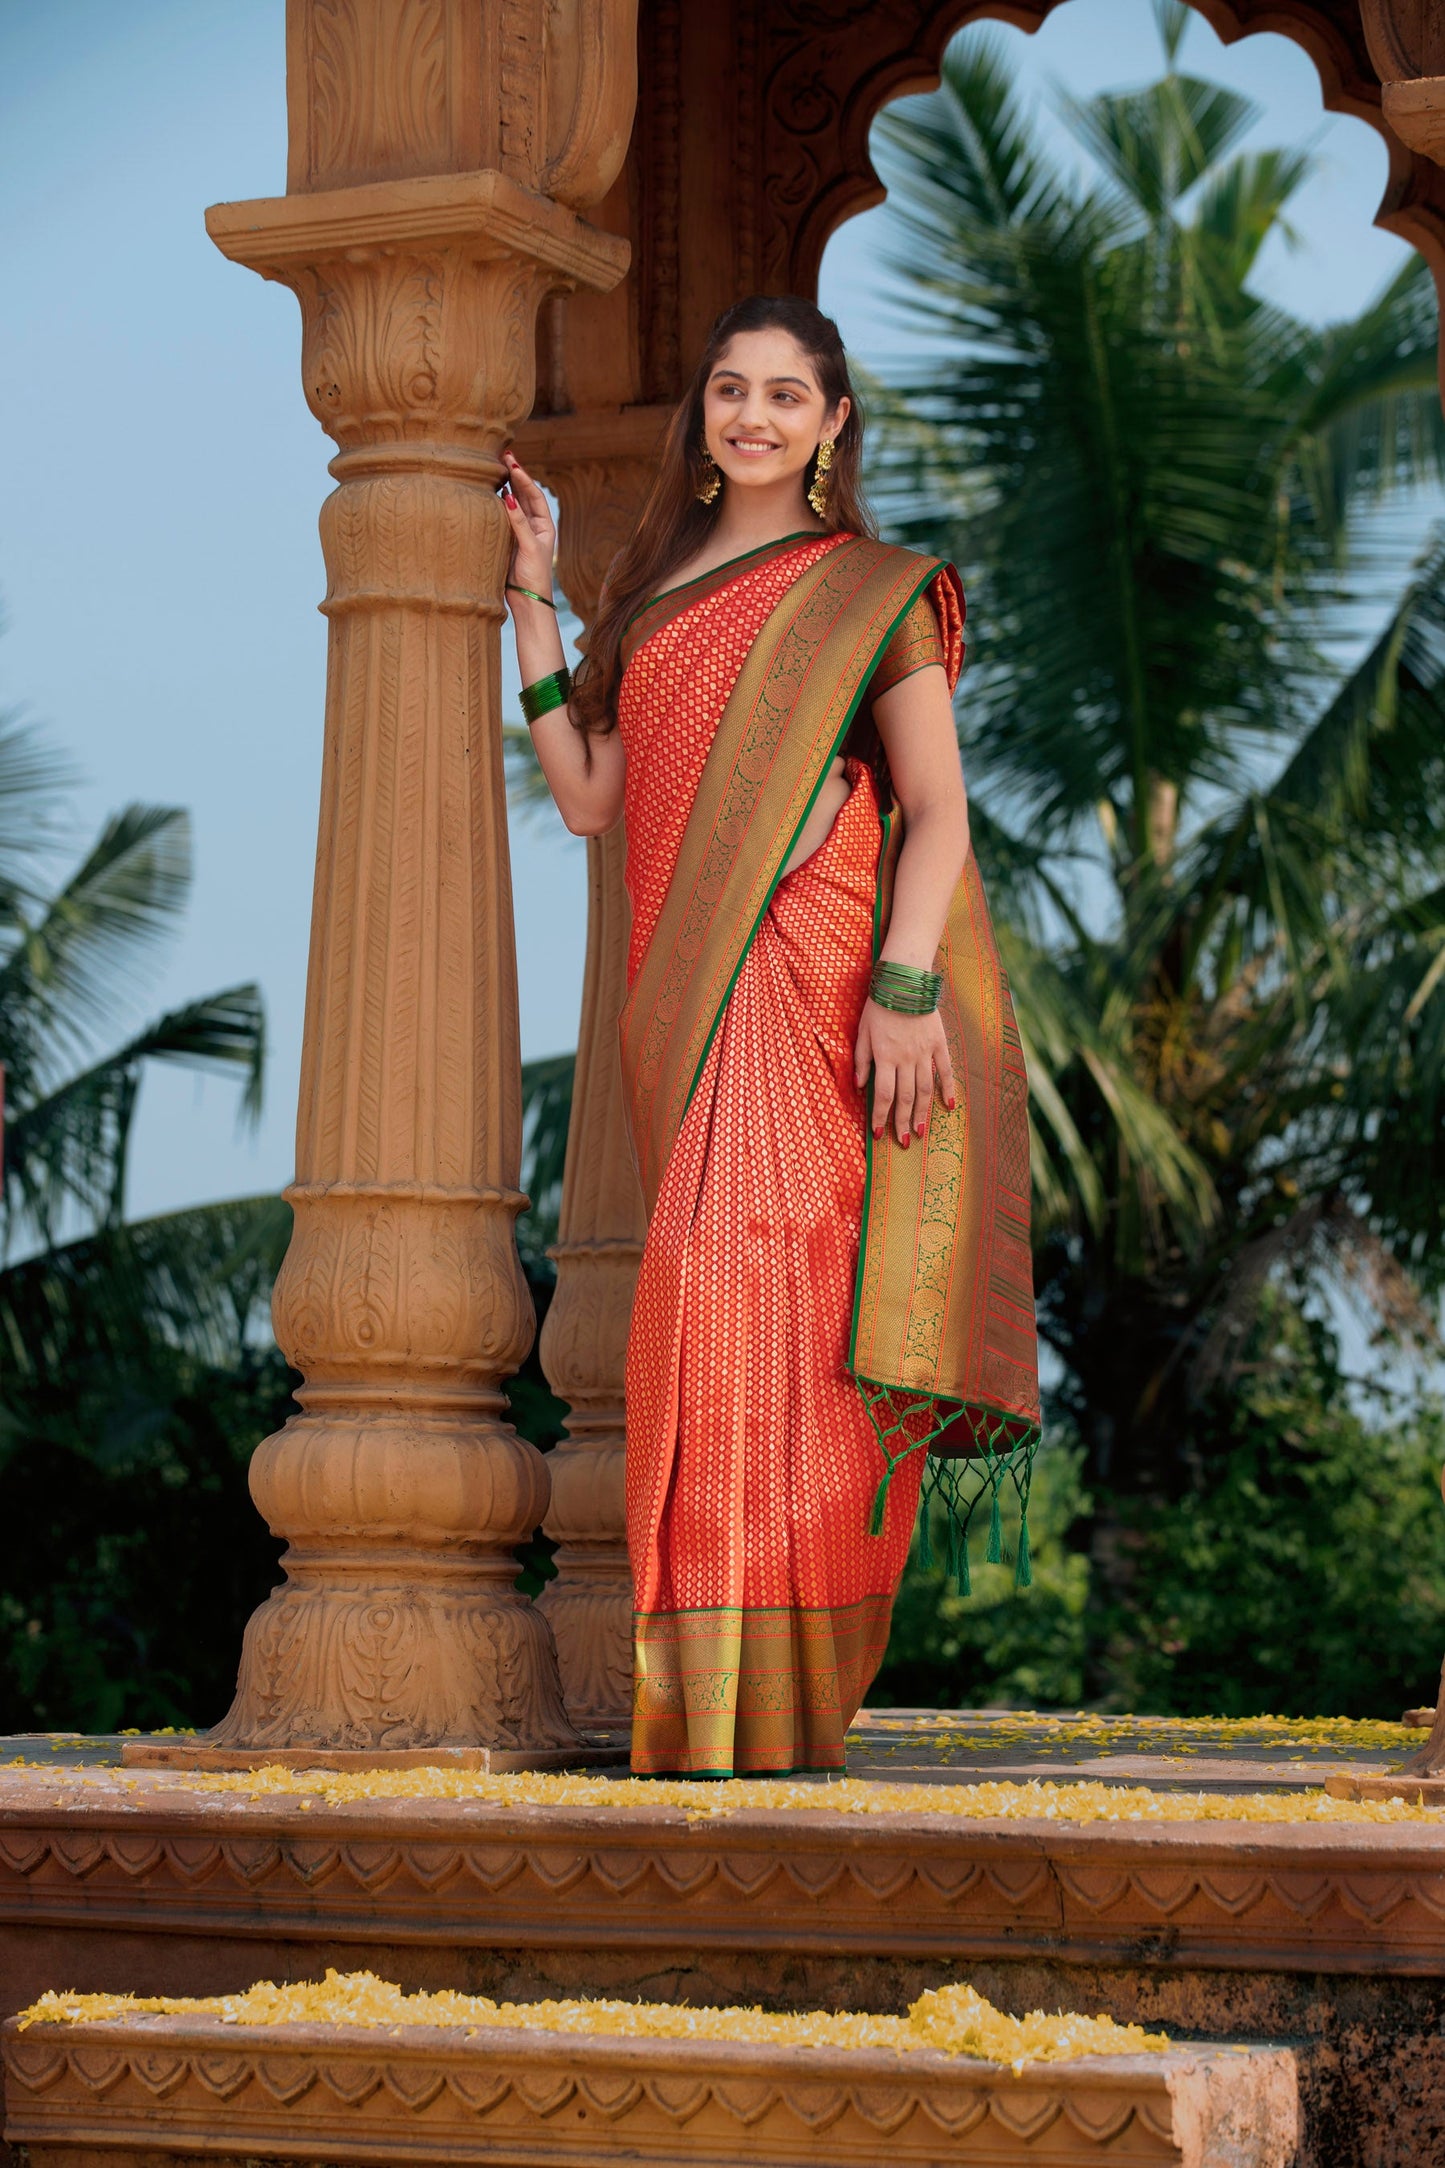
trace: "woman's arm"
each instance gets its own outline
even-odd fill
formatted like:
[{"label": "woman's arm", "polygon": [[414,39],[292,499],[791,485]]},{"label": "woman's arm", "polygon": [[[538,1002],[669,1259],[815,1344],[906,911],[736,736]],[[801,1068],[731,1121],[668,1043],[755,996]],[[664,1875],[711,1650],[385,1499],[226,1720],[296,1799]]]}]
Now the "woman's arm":
[{"label": "woman's arm", "polygon": [[[625,758],[619,734],[592,735],[590,743],[572,723],[567,706],[543,714],[531,727],[532,743],[563,821],[572,834],[600,835],[615,827],[622,816]],[[510,453],[504,454],[512,490],[501,499],[515,539],[508,579],[509,589],[529,589],[550,599],[556,536],[545,496]],[[506,595],[514,625],[522,684],[529,685],[561,668],[565,659],[555,609],[514,590]]]},{"label": "woman's arm", "polygon": [[[930,663],[875,698],[874,714],[903,820],[903,836],[883,960],[932,970],[952,899],[969,849],[967,805],[948,682],[943,667]],[[935,1083],[949,1108],[955,1105],[955,1086],[940,1015],[906,1016],[884,1008],[870,999],[865,1003],[856,1046],[855,1071],[860,1089],[874,1072],[873,1131],[880,1138],[891,1119],[898,1141],[907,1149],[912,1134],[922,1137]]]}]

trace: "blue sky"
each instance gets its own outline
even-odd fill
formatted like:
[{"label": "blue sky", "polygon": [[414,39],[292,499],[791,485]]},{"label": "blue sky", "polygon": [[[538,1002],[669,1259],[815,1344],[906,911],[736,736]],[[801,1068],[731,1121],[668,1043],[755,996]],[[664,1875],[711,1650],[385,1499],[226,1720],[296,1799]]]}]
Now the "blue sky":
[{"label": "blue sky", "polygon": [[[201,214],[210,201],[280,192],[285,182],[283,0],[0,0],[0,281],[0,594],[8,629],[0,648],[0,706],[27,708],[84,766],[76,849],[110,809],[132,799],[188,805],[194,818],[198,877],[187,926],[135,1002],[129,1022],[204,992],[256,977],[267,995],[271,1033],[267,1113],[256,1137],[237,1135],[234,1091],[224,1083],[154,1073],[142,1093],[129,1202],[136,1213],[279,1186],[289,1178],[318,786],[326,630],[315,606],[325,586],[315,524],[331,449],[301,401],[297,304],[287,292],[225,262],[206,240]],[[1319,322],[1354,311],[1401,261],[1403,246],[1370,226],[1387,179],[1384,145],[1364,123],[1324,116],[1314,65],[1285,39],[1262,35],[1225,50],[1201,19],[1186,38],[1183,64],[1250,93],[1264,108],[1256,142],[1315,142],[1320,171],[1297,204],[1298,250],[1272,246],[1259,274],[1280,303]],[[575,1043],[585,920],[584,853],[551,821],[515,826],[513,844],[524,1054],[552,1053]],[[1147,0],[1069,0],[1036,37],[995,29],[1034,94],[1059,81],[1082,93],[1148,78],[1160,53]],[[876,250],[883,212],[849,224],[829,248],[821,296],[862,358],[886,366],[891,341],[879,309]]]}]

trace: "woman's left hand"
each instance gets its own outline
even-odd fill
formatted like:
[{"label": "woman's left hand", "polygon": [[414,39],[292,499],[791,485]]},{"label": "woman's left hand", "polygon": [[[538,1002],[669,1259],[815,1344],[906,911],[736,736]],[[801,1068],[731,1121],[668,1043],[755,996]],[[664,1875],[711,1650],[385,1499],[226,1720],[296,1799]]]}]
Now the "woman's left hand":
[{"label": "woman's left hand", "polygon": [[944,1103],[951,1111],[956,1104],[955,1087],[943,1021],[937,1010],[921,1016],[907,1015],[882,1007],[869,998],[863,1008],[855,1050],[855,1079],[860,1089],[865,1089],[871,1069],[874,1083],[871,1117],[875,1139],[881,1137],[891,1120],[899,1143],[907,1149],[912,1136],[924,1137],[928,1110],[936,1086]]}]

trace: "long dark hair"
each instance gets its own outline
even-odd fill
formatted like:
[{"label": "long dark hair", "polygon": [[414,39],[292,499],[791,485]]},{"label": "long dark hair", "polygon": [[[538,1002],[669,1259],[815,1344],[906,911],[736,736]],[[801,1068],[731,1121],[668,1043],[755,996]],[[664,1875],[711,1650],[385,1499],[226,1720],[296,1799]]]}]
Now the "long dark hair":
[{"label": "long dark hair", "polygon": [[[602,599],[573,682],[569,712],[583,732],[603,734],[615,729],[623,631],[640,604],[667,582],[668,575],[701,551],[717,517],[717,504],[703,505],[696,494],[704,479],[703,410],[705,388],[722,353],[737,334],[776,329],[787,333],[812,363],[828,409],[847,397],[852,406],[838,437],[827,485],[825,531],[877,534],[861,486],[863,419],[850,379],[846,355],[836,324],[811,302],[799,297],[754,295],[733,305],[716,319],[691,380],[666,429],[657,474],[634,534],[610,566]],[[804,487],[811,485],[816,470],[810,465]]]}]

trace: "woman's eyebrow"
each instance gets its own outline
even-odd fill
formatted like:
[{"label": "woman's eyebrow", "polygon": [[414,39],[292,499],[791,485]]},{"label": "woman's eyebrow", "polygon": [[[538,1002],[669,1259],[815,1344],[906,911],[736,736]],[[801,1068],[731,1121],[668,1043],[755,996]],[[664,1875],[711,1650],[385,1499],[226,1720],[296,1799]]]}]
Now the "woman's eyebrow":
[{"label": "woman's eyebrow", "polygon": [[[806,390],[811,388],[806,380],[792,376],[776,376],[765,380],[765,386],[788,384],[795,385]],[[726,377],[741,383],[748,381],[742,372],[730,368],[722,367],[714,371],[710,381],[716,381],[720,378]]]}]

